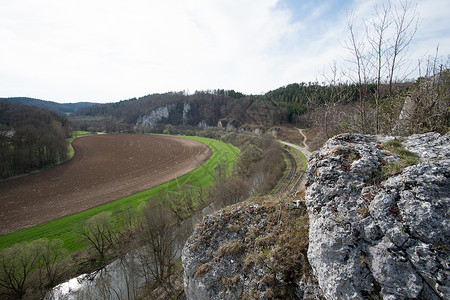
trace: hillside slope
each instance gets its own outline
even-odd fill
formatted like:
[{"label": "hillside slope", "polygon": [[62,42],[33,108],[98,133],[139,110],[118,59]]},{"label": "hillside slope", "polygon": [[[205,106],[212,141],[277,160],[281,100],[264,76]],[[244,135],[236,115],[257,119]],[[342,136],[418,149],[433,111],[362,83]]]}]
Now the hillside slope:
[{"label": "hillside slope", "polygon": [[217,126],[219,121],[225,124],[232,124],[236,127],[246,123],[253,124],[272,125],[287,122],[288,118],[288,112],[286,108],[277,106],[275,103],[255,100],[251,97],[243,97],[235,98],[221,91],[213,92],[198,92],[192,95],[186,95],[182,92],[178,93],[152,94],[137,99],[133,99],[112,103],[95,105],[78,111],[73,115],[73,120],[88,118],[94,118],[107,119],[109,123],[120,124],[120,128],[139,129],[163,127],[167,124],[178,126],[182,125],[197,126]]},{"label": "hillside slope", "polygon": [[281,197],[268,197],[252,199],[233,205],[205,218],[198,226],[187,242],[182,252],[182,260],[185,273],[184,282],[187,299],[295,299],[299,298],[314,299],[318,293],[318,286],[313,276],[306,256],[308,241],[308,220],[305,207],[301,206],[297,208],[287,204]]},{"label": "hillside slope", "polygon": [[62,115],[48,110],[0,100],[0,178],[5,178],[18,175],[67,160],[67,139],[70,133],[70,125],[66,117]]}]

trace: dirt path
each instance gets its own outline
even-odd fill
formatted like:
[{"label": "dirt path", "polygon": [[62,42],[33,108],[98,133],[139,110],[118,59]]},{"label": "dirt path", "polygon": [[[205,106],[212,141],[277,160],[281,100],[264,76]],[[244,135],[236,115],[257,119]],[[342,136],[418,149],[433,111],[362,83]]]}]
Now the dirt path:
[{"label": "dirt path", "polygon": [[65,164],[39,173],[0,182],[0,234],[4,234],[88,209],[153,187],[178,177],[195,169],[210,157],[211,151],[207,146],[199,142],[188,139],[177,137],[145,135],[97,135],[80,138],[74,141],[75,156]]},{"label": "dirt path", "polygon": [[303,129],[298,129],[299,133],[303,136],[304,140],[303,138],[303,145],[305,149],[308,149],[308,147],[306,143],[307,139],[306,135],[303,133]]}]

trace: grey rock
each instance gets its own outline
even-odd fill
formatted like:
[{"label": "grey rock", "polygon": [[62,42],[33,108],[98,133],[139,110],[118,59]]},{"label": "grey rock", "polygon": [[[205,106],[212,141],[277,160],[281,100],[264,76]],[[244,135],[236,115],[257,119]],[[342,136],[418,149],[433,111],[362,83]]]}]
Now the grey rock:
[{"label": "grey rock", "polygon": [[175,106],[175,104],[170,104],[168,105],[159,107],[150,112],[150,114],[142,116],[140,116],[137,120],[136,125],[146,126],[151,127],[155,126],[158,122],[165,118],[168,118],[170,113],[173,109]]},{"label": "grey rock", "polygon": [[[271,299],[275,298],[290,299],[323,299],[317,281],[313,280],[306,257],[302,255],[295,261],[290,261],[285,264],[282,256],[278,252],[294,254],[284,247],[284,242],[278,244],[276,235],[270,230],[279,225],[278,218],[280,209],[288,206],[283,202],[265,204],[260,200],[258,203],[246,202],[234,205],[207,217],[201,222],[187,241],[182,251],[182,261],[184,269],[184,288],[187,299]],[[305,216],[306,210],[303,205],[302,209],[287,208],[288,215],[294,218]],[[295,268],[285,272],[290,265],[294,264]],[[280,234],[279,227],[276,233]]]},{"label": "grey rock", "polygon": [[382,144],[397,138],[384,136],[368,136],[356,134],[343,134],[330,139],[321,150],[313,154],[309,162],[306,198],[310,222],[308,258],[326,299],[362,299],[368,296],[380,296],[384,299],[437,299],[450,298],[449,266],[450,246],[450,137],[436,133],[409,136],[402,141],[403,146],[420,157],[420,163],[403,169],[401,173],[382,182],[379,175],[384,164],[401,159],[383,149]]},{"label": "grey rock", "polygon": [[381,242],[369,249],[371,261],[370,268],[375,279],[381,286],[381,295],[385,298],[417,298],[423,287],[423,283],[422,278],[418,275],[413,266],[408,260],[405,254],[401,252],[399,248],[390,241],[386,236]]},{"label": "grey rock", "polygon": [[402,142],[406,149],[419,155],[423,159],[450,159],[450,150],[449,146],[450,142],[450,135],[441,135],[438,133],[431,132],[429,133],[412,135],[406,138],[406,140]]}]

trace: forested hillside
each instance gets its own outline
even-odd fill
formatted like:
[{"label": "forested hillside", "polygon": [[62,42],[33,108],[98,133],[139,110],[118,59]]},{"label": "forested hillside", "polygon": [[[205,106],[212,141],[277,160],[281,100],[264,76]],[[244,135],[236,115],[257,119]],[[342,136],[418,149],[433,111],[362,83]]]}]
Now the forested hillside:
[{"label": "forested hillside", "polygon": [[[166,125],[203,127],[208,126],[218,126],[235,129],[255,125],[260,125],[267,128],[284,124],[300,127],[319,127],[325,139],[343,132],[357,132],[369,134],[392,134],[401,135],[426,132],[432,130],[444,133],[448,130],[449,84],[449,70],[445,69],[435,75],[423,77],[416,80],[399,83],[377,85],[369,82],[364,84],[346,83],[335,81],[320,84],[316,82],[290,84],[268,92],[263,95],[245,95],[236,91],[216,90],[198,91],[191,95],[181,92],[173,92],[162,94],[154,94],[115,103],[99,104],[79,110],[71,115],[71,120],[77,128],[85,130],[104,130],[109,132],[126,131],[143,131],[162,132]],[[421,119],[424,121],[414,122]]]},{"label": "forested hillside", "polygon": [[[115,131],[136,128],[136,125],[147,127],[157,127],[165,124],[199,126],[217,126],[219,121],[223,124],[233,124],[239,126],[247,124],[272,126],[282,124],[306,125],[310,120],[303,114],[319,109],[328,103],[334,97],[340,96],[339,103],[352,104],[358,100],[358,87],[353,84],[328,85],[315,82],[306,83],[302,82],[290,84],[268,92],[263,95],[248,95],[232,90],[215,90],[197,91],[191,95],[181,92],[171,92],[163,94],[154,94],[122,101],[116,103],[100,104],[78,110],[71,117],[72,121],[82,126],[90,126],[97,130]],[[375,85],[368,85],[363,96],[368,97],[374,93]]]},{"label": "forested hillside", "polygon": [[93,105],[96,103],[88,102],[66,103],[60,103],[32,98],[22,97],[13,97],[9,98],[0,98],[0,100],[5,100],[9,102],[16,103],[24,104],[25,105],[32,106],[40,108],[44,108],[63,114],[70,114],[82,108],[88,107]]},{"label": "forested hillside", "polygon": [[69,122],[66,117],[57,113],[47,110],[6,101],[0,99],[0,178],[10,177],[48,166],[63,161],[67,158],[67,139],[70,134]]},{"label": "forested hillside", "polygon": [[288,121],[288,110],[275,102],[258,100],[253,96],[245,96],[241,93],[233,91],[215,90],[211,91],[199,91],[191,95],[187,95],[183,92],[173,92],[162,94],[152,94],[141,98],[94,106],[79,110],[71,116],[71,120],[80,126],[88,125],[94,128],[110,131],[133,129],[137,127],[157,127],[163,124],[197,126],[216,126],[220,120],[225,118],[229,122],[234,121],[236,125],[251,124],[258,124],[270,126],[281,124]]}]

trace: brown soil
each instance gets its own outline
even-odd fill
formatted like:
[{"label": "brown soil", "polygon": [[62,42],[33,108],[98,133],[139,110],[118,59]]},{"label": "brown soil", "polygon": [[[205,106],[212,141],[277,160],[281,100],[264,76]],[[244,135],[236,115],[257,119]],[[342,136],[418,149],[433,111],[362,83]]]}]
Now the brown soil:
[{"label": "brown soil", "polygon": [[38,224],[85,210],[153,187],[192,171],[208,159],[212,152],[206,145],[189,139],[177,137],[145,135],[98,135],[76,139],[73,143],[75,155],[72,159],[64,164],[42,172],[0,182],[0,235]]}]

